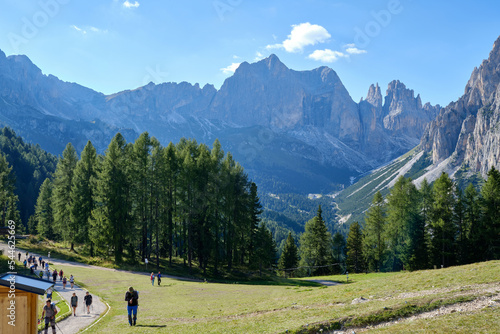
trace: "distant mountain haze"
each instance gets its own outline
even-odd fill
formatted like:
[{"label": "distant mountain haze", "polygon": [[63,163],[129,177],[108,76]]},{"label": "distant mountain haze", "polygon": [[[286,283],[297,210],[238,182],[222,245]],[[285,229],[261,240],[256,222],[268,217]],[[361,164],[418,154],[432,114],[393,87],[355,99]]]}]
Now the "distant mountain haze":
[{"label": "distant mountain haze", "polygon": [[[227,79],[218,91],[211,84],[202,87],[184,82],[178,83],[149,84],[139,88],[106,95],[74,83],[64,82],[51,75],[46,75],[25,56],[6,56],[0,50],[0,122],[13,128],[18,134],[55,154],[60,154],[69,141],[80,151],[90,139],[99,152],[103,152],[116,132],[120,131],[129,142],[145,131],[159,139],[163,145],[178,141],[181,137],[194,138],[209,145],[218,137],[225,151],[230,151],[255,181],[267,191],[314,192],[329,192],[349,183],[349,177],[357,176],[390,161],[418,145],[428,123],[434,119],[441,108],[428,103],[423,105],[419,96],[399,81],[390,82],[384,97],[378,84],[369,87],[367,97],[358,103],[354,102],[334,70],[325,66],[308,71],[295,71],[288,68],[274,55],[255,63],[242,63],[231,77]],[[479,96],[488,93],[478,89]],[[471,84],[471,93],[477,85]]]}]

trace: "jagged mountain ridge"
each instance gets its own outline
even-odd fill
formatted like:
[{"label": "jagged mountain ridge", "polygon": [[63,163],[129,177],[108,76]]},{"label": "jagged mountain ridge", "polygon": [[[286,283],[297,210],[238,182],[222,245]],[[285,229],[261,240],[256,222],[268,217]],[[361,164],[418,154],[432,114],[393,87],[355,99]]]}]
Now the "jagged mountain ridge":
[{"label": "jagged mountain ridge", "polygon": [[[211,84],[201,88],[198,84],[180,83],[149,84],[139,88],[110,95],[105,95],[74,83],[63,82],[51,75],[47,76],[25,56],[8,56],[0,52],[0,121],[28,139],[36,141],[53,153],[59,154],[69,140],[81,151],[87,140],[98,141],[96,146],[102,153],[115,131],[125,132],[127,140],[133,140],[140,132],[147,131],[165,144],[178,141],[182,137],[194,138],[210,145],[216,137],[220,139],[224,147],[230,148],[235,158],[257,176],[262,173],[263,179],[278,179],[278,183],[297,182],[304,184],[320,178],[323,188],[312,187],[306,191],[329,191],[328,187],[347,183],[349,178],[386,162],[407,151],[417,144],[423,128],[436,110],[430,105],[422,106],[420,99],[397,80],[389,84],[384,105],[379,86],[371,86],[367,98],[358,104],[354,102],[333,69],[322,67],[309,71],[296,71],[289,69],[274,55],[253,64],[243,63],[218,91]],[[304,165],[315,171],[306,175]],[[305,186],[290,188],[305,191]],[[305,180],[296,180],[299,175],[304,175]],[[291,181],[284,175],[293,176]]]},{"label": "jagged mountain ridge", "polygon": [[488,59],[484,60],[479,68],[475,67],[465,88],[464,94],[458,101],[451,103],[440,111],[436,119],[429,124],[421,140],[421,146],[425,152],[431,152],[434,165],[442,164],[453,172],[463,165],[470,167],[470,172],[480,172],[484,178],[491,167],[500,168],[500,42],[500,36],[495,42]]}]

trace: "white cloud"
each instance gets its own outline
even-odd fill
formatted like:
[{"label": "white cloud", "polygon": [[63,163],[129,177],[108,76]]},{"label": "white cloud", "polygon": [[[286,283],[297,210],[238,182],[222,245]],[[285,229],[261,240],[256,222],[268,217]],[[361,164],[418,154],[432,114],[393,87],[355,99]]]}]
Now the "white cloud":
[{"label": "white cloud", "polygon": [[349,54],[364,54],[368,52],[366,50],[362,50],[355,47],[350,47],[346,49],[346,52]]},{"label": "white cloud", "polygon": [[98,34],[104,34],[108,33],[108,30],[103,30],[92,26],[88,27],[81,28],[75,25],[73,25],[70,27],[84,35],[88,33],[88,32]]},{"label": "white cloud", "polygon": [[232,63],[232,64],[224,68],[219,69],[224,73],[224,74],[229,75],[233,74],[239,66],[242,63]]},{"label": "white cloud", "polygon": [[86,30],[83,29],[78,27],[79,26],[74,25],[70,26],[77,31],[83,34],[86,34],[87,33]]},{"label": "white cloud", "polygon": [[320,61],[328,63],[334,62],[341,58],[349,58],[349,55],[343,53],[338,51],[333,51],[329,49],[324,49],[326,50],[316,50],[311,54],[307,57],[309,58],[318,61]]},{"label": "white cloud", "polygon": [[269,45],[265,47],[268,49],[272,49],[283,48],[288,52],[295,53],[303,51],[304,47],[311,45],[315,45],[319,43],[323,43],[327,41],[331,36],[328,32],[324,27],[307,22],[292,26],[292,30],[288,38],[280,44]]},{"label": "white cloud", "polygon": [[265,57],[262,53],[257,51],[256,54],[255,59],[254,57],[254,61],[256,61],[256,62],[261,60],[265,58]]},{"label": "white cloud", "polygon": [[136,8],[140,6],[139,2],[137,1],[136,1],[133,3],[132,3],[127,0],[123,3],[123,5],[124,7],[129,8]]}]

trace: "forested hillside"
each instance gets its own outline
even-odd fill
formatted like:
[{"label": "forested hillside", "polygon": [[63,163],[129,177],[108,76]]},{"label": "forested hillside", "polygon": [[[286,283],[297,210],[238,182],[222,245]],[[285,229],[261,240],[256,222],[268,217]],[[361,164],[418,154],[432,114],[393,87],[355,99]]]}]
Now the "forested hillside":
[{"label": "forested hillside", "polygon": [[352,272],[378,271],[420,270],[434,267],[447,267],[500,258],[500,224],[498,218],[500,214],[500,173],[494,167],[489,171],[487,180],[479,190],[471,183],[463,190],[453,182],[447,174],[443,173],[431,186],[425,179],[418,190],[410,178],[400,176],[385,198],[378,191],[373,198],[372,204],[366,213],[364,229],[357,222],[352,224],[347,239],[347,266]]},{"label": "forested hillside", "polygon": [[171,143],[166,147],[162,147],[157,140],[144,133],[133,143],[129,143],[118,133],[111,142],[104,155],[98,155],[91,142],[86,145],[79,159],[73,146],[69,143],[57,165],[53,180],[47,179],[42,186],[36,206],[35,220],[38,233],[45,238],[68,241],[72,247],[77,243],[86,245],[90,256],[98,255],[106,258],[112,254],[116,262],[144,260],[152,255],[170,258],[181,257],[190,268],[195,260],[205,272],[209,266],[216,273],[222,265],[230,269],[234,265],[269,265],[274,259],[275,248],[272,236],[264,224],[259,226],[261,207],[257,193],[257,186],[249,180],[241,165],[234,161],[230,153],[225,154],[217,140],[211,149],[193,140],[183,139],[175,145]]},{"label": "forested hillside", "polygon": [[18,207],[22,223],[26,226],[29,218],[33,213],[40,186],[46,178],[51,176],[55,169],[57,162],[57,158],[51,154],[46,152],[37,145],[26,143],[9,128],[6,127],[0,130],[0,152],[5,156],[6,160],[12,169],[10,177],[14,180],[14,192],[18,197]]}]

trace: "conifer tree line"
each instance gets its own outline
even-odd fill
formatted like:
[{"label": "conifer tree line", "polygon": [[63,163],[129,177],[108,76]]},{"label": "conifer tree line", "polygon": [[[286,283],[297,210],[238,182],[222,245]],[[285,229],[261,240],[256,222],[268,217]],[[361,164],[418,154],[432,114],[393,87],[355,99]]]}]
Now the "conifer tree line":
[{"label": "conifer tree line", "polygon": [[104,155],[98,155],[90,140],[79,157],[71,143],[67,145],[57,165],[53,178],[45,180],[40,189],[34,216],[38,234],[49,239],[69,241],[73,250],[75,244],[84,244],[91,256],[113,257],[116,262],[153,259],[159,267],[159,257],[167,258],[171,265],[173,257],[181,257],[190,269],[195,261],[204,272],[210,267],[216,274],[223,266],[229,269],[236,265],[266,268],[274,261],[276,249],[271,233],[260,220],[259,216],[262,211],[255,184],[249,180],[241,165],[234,161],[230,153],[225,154],[218,140],[214,142],[212,149],[193,140],[181,139],[179,143],[162,147],[156,139],[143,132],[134,143],[127,143],[119,132],[111,141]]},{"label": "conifer tree line", "polygon": [[488,178],[479,190],[471,184],[463,191],[453,183],[448,174],[444,173],[431,185],[424,179],[419,190],[409,178],[400,177],[385,199],[377,192],[366,214],[364,228],[357,223],[351,224],[347,240],[347,254],[346,263],[348,272],[415,270],[453,266],[482,261],[500,259],[500,173],[493,167],[488,174]]}]

